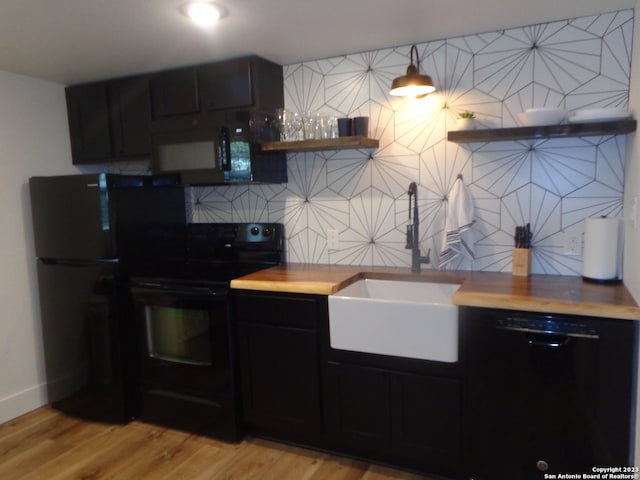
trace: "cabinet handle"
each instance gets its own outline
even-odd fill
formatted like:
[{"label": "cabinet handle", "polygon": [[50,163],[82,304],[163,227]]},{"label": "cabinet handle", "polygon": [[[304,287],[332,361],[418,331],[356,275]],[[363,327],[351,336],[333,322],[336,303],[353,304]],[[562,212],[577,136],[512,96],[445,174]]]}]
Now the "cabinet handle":
[{"label": "cabinet handle", "polygon": [[548,331],[532,328],[521,327],[511,326],[503,326],[499,325],[495,328],[501,330],[523,333],[526,334],[532,334],[551,335],[558,336],[579,338],[594,339],[599,339],[599,335],[597,334],[580,333],[568,332],[558,332]]},{"label": "cabinet handle", "polygon": [[555,349],[563,347],[567,345],[572,341],[572,337],[565,335],[542,334],[531,333],[527,334],[524,334],[524,336],[527,341],[529,345],[536,346],[545,347]]}]

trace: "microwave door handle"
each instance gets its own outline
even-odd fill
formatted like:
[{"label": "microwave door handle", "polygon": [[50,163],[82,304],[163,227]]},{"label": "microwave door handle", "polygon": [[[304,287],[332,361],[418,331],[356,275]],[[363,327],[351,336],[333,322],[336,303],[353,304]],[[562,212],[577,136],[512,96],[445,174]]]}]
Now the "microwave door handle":
[{"label": "microwave door handle", "polygon": [[229,130],[227,127],[222,127],[220,130],[220,146],[221,166],[223,171],[231,171],[231,146]]}]

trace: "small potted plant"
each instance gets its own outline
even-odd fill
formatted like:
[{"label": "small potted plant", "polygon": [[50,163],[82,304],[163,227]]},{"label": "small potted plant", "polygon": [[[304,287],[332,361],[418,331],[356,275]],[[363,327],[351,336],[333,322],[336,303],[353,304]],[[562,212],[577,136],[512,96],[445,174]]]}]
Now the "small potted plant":
[{"label": "small potted plant", "polygon": [[456,126],[457,130],[470,130],[475,129],[476,125],[475,122],[476,116],[475,118],[475,113],[468,110],[466,110],[459,114],[456,120]]}]

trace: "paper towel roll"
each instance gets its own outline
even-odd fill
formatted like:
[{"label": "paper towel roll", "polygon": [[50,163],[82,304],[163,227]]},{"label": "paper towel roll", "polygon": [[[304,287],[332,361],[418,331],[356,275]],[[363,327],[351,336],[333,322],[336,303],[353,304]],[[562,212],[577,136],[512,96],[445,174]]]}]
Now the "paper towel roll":
[{"label": "paper towel roll", "polygon": [[620,219],[604,217],[595,217],[585,219],[585,227],[583,261],[583,277],[587,279],[601,281],[615,281],[619,280],[620,273],[621,235],[621,224]]}]

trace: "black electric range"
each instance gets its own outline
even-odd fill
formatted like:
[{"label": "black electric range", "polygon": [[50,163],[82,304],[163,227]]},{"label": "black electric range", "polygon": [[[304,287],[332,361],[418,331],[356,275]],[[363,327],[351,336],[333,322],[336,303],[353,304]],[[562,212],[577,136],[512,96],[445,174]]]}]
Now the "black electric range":
[{"label": "black electric range", "polygon": [[[242,438],[239,417],[239,402],[234,349],[235,341],[230,319],[230,281],[234,278],[284,262],[284,229],[282,224],[266,223],[200,223],[187,225],[185,230],[160,231],[149,233],[159,239],[140,257],[130,283],[135,322],[139,339],[139,418],[144,421],[233,441]],[[166,255],[158,261],[158,250]]]}]

